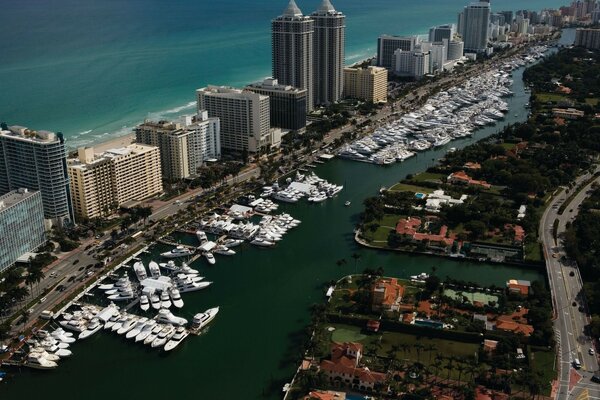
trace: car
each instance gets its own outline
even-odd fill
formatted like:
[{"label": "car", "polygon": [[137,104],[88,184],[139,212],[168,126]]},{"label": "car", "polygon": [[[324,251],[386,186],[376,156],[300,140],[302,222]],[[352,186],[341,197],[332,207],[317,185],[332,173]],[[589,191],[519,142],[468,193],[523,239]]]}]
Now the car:
[{"label": "car", "polygon": [[67,281],[70,282],[74,281],[76,277],[74,276],[70,276]]},{"label": "car", "polygon": [[66,289],[64,285],[60,285],[56,287],[56,291],[62,292],[63,291]]},{"label": "car", "polygon": [[572,302],[572,306],[575,307],[577,306],[577,302],[573,301],[575,302]]},{"label": "car", "polygon": [[570,271],[569,276],[574,277],[572,276],[576,276],[575,275],[574,271]]},{"label": "car", "polygon": [[593,375],[591,379],[591,381],[596,383],[600,383],[600,376],[598,375]]},{"label": "car", "polygon": [[72,265],[76,265],[78,262],[79,264],[79,261],[81,260],[77,259],[73,261]]},{"label": "car", "polygon": [[53,271],[55,272],[51,272],[49,275],[50,278],[56,278],[57,276],[57,272]]},{"label": "car", "polygon": [[45,297],[43,297],[40,299],[40,303],[42,303],[46,301],[48,299]]},{"label": "car", "polygon": [[588,351],[588,352],[590,355],[594,355],[595,354],[595,350],[592,348],[591,347]]},{"label": "car", "polygon": [[554,259],[558,258],[558,254],[557,253],[553,253],[552,256],[552,258],[556,258]]}]

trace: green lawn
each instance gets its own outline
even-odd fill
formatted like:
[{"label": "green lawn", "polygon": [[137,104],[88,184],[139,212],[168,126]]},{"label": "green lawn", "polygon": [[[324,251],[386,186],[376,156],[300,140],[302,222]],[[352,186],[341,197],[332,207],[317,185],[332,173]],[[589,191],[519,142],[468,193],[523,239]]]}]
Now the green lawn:
[{"label": "green lawn", "polygon": [[445,175],[437,173],[424,172],[418,174],[414,176],[411,180],[417,182],[433,181],[436,182],[441,181],[442,178],[445,178]]},{"label": "green lawn", "polygon": [[388,189],[391,191],[400,191],[402,192],[407,191],[417,193],[425,193],[429,194],[433,192],[433,189],[407,184],[399,183]]},{"label": "green lawn", "polygon": [[527,243],[525,246],[524,251],[525,255],[524,253],[525,260],[530,261],[538,262],[539,261],[543,261],[543,259],[541,249],[539,243],[535,242],[531,242],[533,243]]},{"label": "green lawn", "polygon": [[541,93],[536,95],[539,102],[543,103],[547,103],[548,101],[555,102],[559,102],[563,100],[567,100],[568,98],[569,97],[560,94],[552,93]]},{"label": "green lawn", "polygon": [[593,106],[596,106],[600,100],[599,98],[586,98],[585,101],[585,103]]},{"label": "green lawn", "polygon": [[550,383],[552,380],[556,378],[556,371],[554,370],[555,358],[555,353],[550,351],[530,351],[530,364],[534,372],[542,375],[542,380],[544,383],[542,394],[547,396],[551,394],[550,393],[551,388]]},{"label": "green lawn", "polygon": [[501,145],[504,149],[509,150],[513,150],[516,146],[516,144],[514,143],[502,143]]},{"label": "green lawn", "polygon": [[[362,236],[369,241],[374,242],[383,242],[387,243],[387,239],[391,230],[395,229],[397,223],[399,219],[403,217],[403,216],[396,214],[385,214],[380,220],[374,221],[366,225],[365,229],[362,233]],[[371,231],[370,226],[373,226],[374,224],[379,225],[375,231]]]}]

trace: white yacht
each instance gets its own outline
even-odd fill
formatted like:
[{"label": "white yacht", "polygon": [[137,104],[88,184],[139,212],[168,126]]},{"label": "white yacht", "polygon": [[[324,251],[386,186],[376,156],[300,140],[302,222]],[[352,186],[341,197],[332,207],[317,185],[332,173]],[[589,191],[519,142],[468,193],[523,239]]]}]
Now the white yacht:
[{"label": "white yacht", "polygon": [[204,313],[199,313],[194,316],[192,323],[191,329],[198,331],[202,330],[206,326],[215,318],[219,311],[219,307],[215,307],[205,311]]},{"label": "white yacht", "polygon": [[189,334],[189,333],[184,327],[180,326],[176,329],[176,330],[174,334],[171,338],[166,344],[164,348],[165,351],[169,351],[172,350],[180,344]]},{"label": "white yacht", "polygon": [[203,231],[201,230],[197,230],[196,232],[196,236],[201,245],[202,244],[208,240],[207,234]]},{"label": "white yacht", "polygon": [[149,270],[151,275],[153,279],[158,279],[161,275],[160,269],[158,264],[156,262],[152,261],[149,264]]},{"label": "white yacht", "polygon": [[131,317],[128,315],[123,313],[117,322],[115,322],[111,328],[111,331],[116,332],[122,327],[124,323],[126,323]]},{"label": "white yacht", "polygon": [[147,321],[140,331],[135,337],[135,342],[144,341],[151,333],[155,328],[157,324],[157,322],[153,319]]},{"label": "white yacht", "polygon": [[182,308],[184,304],[184,303],[177,288],[171,288],[169,293],[172,300],[173,304],[176,308]]},{"label": "white yacht", "polygon": [[126,338],[129,339],[134,338],[140,333],[142,329],[146,324],[148,320],[147,318],[140,318],[135,324],[133,328],[126,333]]},{"label": "white yacht", "polygon": [[165,258],[169,258],[188,257],[192,255],[193,255],[193,251],[183,246],[180,245],[175,248],[167,252],[162,253],[161,256]]},{"label": "white yacht", "polygon": [[161,308],[159,312],[156,317],[156,321],[175,325],[180,326],[187,324],[187,320],[183,318],[174,315],[167,309]]},{"label": "white yacht", "polygon": [[128,332],[132,329],[133,329],[138,319],[138,317],[133,316],[135,317],[131,317],[126,321],[125,321],[121,327],[117,330],[117,334],[122,335],[127,333]]},{"label": "white yacht", "polygon": [[192,280],[189,276],[185,279],[177,279],[176,282],[177,287],[181,293],[191,292],[204,289],[213,283],[211,282],[199,282]]},{"label": "white yacht", "polygon": [[146,296],[145,294],[140,296],[140,309],[141,307],[142,311],[146,311],[149,310],[150,306],[150,304],[147,294]]},{"label": "white yacht", "polygon": [[214,255],[210,252],[204,252],[203,255],[205,257],[209,264],[214,265],[216,261]]},{"label": "white yacht", "polygon": [[243,242],[244,241],[240,239],[236,239],[228,238],[229,239],[225,239],[222,243],[222,245],[228,248],[230,248],[238,246],[242,244]]},{"label": "white yacht", "polygon": [[251,244],[263,247],[271,247],[275,245],[275,243],[270,241],[265,238],[262,238],[258,237],[256,238],[250,242]]},{"label": "white yacht", "polygon": [[411,280],[418,281],[424,281],[429,278],[429,276],[428,274],[423,272],[417,275],[410,276]]},{"label": "white yacht", "polygon": [[44,370],[45,369],[54,369],[59,365],[55,362],[47,359],[40,353],[30,353],[25,361],[24,365],[31,368]]},{"label": "white yacht", "polygon": [[236,253],[235,251],[230,249],[224,245],[217,245],[213,251],[214,253],[222,255],[235,255]]},{"label": "white yacht", "polygon": [[171,325],[166,325],[160,332],[151,344],[152,349],[153,348],[160,347],[164,346],[169,339],[173,336],[175,332],[175,328]]},{"label": "white yacht", "polygon": [[161,306],[162,309],[166,309],[170,308],[172,304],[169,295],[169,294],[166,290],[162,292],[160,296]]},{"label": "white yacht", "polygon": [[58,328],[58,329],[51,333],[51,336],[55,338],[57,340],[63,343],[70,344],[75,342],[76,340],[73,336],[73,334],[69,332],[64,331],[64,329],[60,328]]},{"label": "white yacht", "polygon": [[152,294],[150,298],[151,305],[153,309],[157,310],[160,309],[161,305],[161,301],[159,296],[156,294]]},{"label": "white yacht", "polygon": [[133,266],[133,269],[139,281],[141,281],[147,278],[148,276],[146,269],[142,262],[135,262]]},{"label": "white yacht", "polygon": [[164,324],[156,324],[152,329],[149,335],[147,335],[143,342],[144,345],[150,345],[156,338],[165,326]]},{"label": "white yacht", "polygon": [[102,328],[102,324],[100,322],[98,318],[94,318],[88,325],[86,329],[87,330],[82,331],[78,337],[79,340],[85,339],[91,336],[97,332]]}]

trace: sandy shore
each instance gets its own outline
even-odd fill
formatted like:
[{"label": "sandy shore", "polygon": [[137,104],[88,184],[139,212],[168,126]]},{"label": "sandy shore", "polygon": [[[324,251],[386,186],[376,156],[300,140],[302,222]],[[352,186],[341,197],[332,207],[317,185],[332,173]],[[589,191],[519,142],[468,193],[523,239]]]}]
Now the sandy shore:
[{"label": "sandy shore", "polygon": [[119,148],[124,147],[134,142],[135,138],[135,134],[131,133],[123,136],[116,137],[107,141],[103,142],[96,143],[87,147],[93,147],[95,153],[99,153],[111,149]]}]

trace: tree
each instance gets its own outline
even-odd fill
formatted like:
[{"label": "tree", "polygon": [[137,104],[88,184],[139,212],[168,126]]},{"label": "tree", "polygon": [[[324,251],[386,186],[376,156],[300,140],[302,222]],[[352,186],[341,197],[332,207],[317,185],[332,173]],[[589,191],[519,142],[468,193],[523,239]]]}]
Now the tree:
[{"label": "tree", "polygon": [[439,277],[435,275],[430,275],[425,281],[425,288],[427,292],[431,294],[437,291],[441,284],[441,281]]}]

